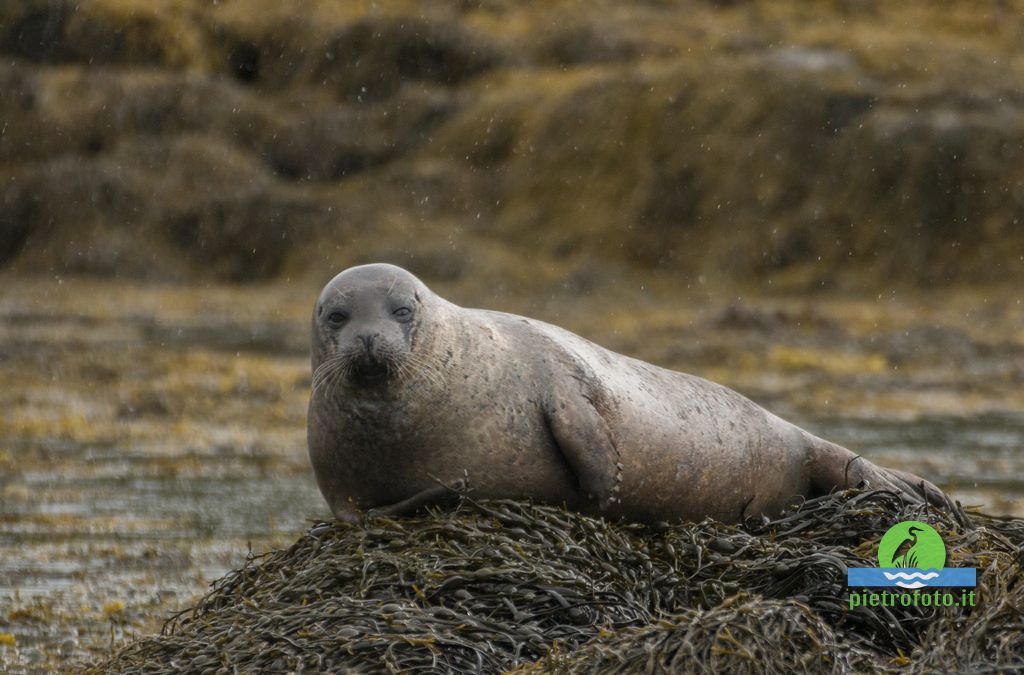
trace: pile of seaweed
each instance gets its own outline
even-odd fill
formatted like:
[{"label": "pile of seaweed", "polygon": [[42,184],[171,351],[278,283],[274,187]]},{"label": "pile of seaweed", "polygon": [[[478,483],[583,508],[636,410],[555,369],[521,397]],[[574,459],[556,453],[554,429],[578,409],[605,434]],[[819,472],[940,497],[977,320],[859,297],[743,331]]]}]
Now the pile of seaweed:
[{"label": "pile of seaweed", "polygon": [[[514,501],[465,502],[453,509],[406,520],[372,519],[359,526],[317,523],[291,547],[254,557],[221,579],[197,605],[170,619],[161,633],[128,644],[91,672],[277,672],[292,671],[543,672],[835,672],[894,669],[963,671],[1024,666],[1024,585],[1021,581],[1024,520],[973,514],[970,527],[959,527],[949,516],[883,491],[852,491],[809,500],[777,519],[732,526],[712,521],[654,526],[608,522],[557,508]],[[978,568],[977,603],[972,607],[849,607],[845,573],[850,566],[876,566],[877,541],[893,523],[910,519],[930,522],[945,539],[948,566]]]}]

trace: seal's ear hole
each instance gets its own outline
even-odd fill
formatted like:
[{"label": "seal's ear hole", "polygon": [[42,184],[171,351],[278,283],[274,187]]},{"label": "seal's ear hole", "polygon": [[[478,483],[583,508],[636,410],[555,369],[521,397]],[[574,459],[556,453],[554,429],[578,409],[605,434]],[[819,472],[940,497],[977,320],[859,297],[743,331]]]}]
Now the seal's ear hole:
[{"label": "seal's ear hole", "polygon": [[319,317],[322,315],[323,311],[323,307],[324,306],[320,305],[317,310],[317,316]]},{"label": "seal's ear hole", "polygon": [[421,302],[420,295],[419,297],[418,291],[414,291],[414,297],[417,302]]}]

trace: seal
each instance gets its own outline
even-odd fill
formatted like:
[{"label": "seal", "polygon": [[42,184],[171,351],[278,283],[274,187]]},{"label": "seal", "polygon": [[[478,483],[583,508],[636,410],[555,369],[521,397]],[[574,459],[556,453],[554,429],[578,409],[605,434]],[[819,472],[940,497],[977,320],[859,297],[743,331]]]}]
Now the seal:
[{"label": "seal", "polygon": [[308,418],[308,449],[320,490],[337,519],[357,521],[362,513],[402,515],[468,488],[474,497],[531,499],[608,517],[647,522],[711,518],[732,523],[753,516],[772,516],[801,499],[856,485],[895,491],[908,500],[938,505],[963,518],[962,510],[934,485],[914,475],[879,467],[776,416],[736,392],[702,378],[662,368],[608,350],[557,326],[513,314],[460,307],[438,296],[407,270],[384,263],[347,268],[328,283],[317,299],[312,320],[312,389]]}]

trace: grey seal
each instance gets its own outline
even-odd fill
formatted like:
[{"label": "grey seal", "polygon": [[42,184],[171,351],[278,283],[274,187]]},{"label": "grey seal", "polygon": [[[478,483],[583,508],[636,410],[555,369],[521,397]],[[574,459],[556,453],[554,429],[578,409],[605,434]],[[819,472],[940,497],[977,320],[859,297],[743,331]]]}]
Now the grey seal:
[{"label": "grey seal", "polygon": [[308,415],[308,450],[320,490],[338,520],[356,521],[363,512],[400,515],[445,497],[449,489],[469,489],[474,497],[531,499],[608,517],[647,522],[711,518],[730,523],[752,516],[772,516],[801,499],[857,485],[892,490],[915,502],[926,501],[962,515],[961,509],[933,484],[911,474],[879,467],[772,414],[739,393],[699,377],[670,370],[610,351],[555,325],[503,312],[459,307],[435,294],[410,272],[392,265],[374,264],[349,268],[330,280],[317,299],[312,320],[313,383]]}]

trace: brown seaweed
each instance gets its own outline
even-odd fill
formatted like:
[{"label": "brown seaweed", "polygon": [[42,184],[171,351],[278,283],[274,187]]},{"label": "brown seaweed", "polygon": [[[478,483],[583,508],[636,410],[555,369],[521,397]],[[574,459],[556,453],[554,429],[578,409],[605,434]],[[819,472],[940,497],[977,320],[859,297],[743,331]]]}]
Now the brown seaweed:
[{"label": "brown seaweed", "polygon": [[[961,527],[944,513],[907,503],[892,493],[850,491],[809,500],[777,519],[731,526],[712,521],[651,526],[608,522],[553,507],[506,500],[470,502],[407,520],[371,519],[358,526],[318,522],[291,547],[253,558],[215,583],[204,599],[167,621],[162,633],[129,643],[90,672],[281,671],[497,672],[518,669],[534,672],[847,672],[910,666],[917,671],[1003,669],[1024,666],[1024,640],[1021,636],[1024,589],[1020,584],[1024,520],[973,514],[970,527]],[[911,519],[930,521],[945,537],[950,565],[978,567],[978,601],[975,607],[849,607],[845,573],[849,566],[873,566],[878,538],[895,522]]]}]

